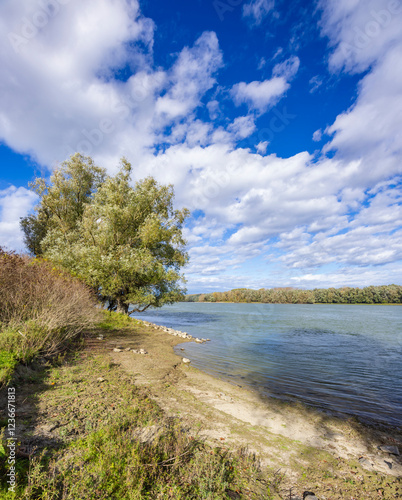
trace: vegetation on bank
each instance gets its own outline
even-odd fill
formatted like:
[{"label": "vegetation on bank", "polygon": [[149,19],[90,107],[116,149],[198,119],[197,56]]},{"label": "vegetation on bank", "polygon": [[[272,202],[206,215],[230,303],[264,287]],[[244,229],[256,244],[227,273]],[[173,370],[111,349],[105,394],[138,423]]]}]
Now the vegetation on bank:
[{"label": "vegetation on bank", "polygon": [[[0,421],[0,498],[9,500],[24,499],[28,500],[147,499],[188,499],[273,498],[254,457],[243,451],[233,452],[222,446],[212,448],[185,429],[178,418],[167,417],[145,389],[136,387],[135,380],[111,362],[108,352],[94,352],[84,343],[100,334],[111,337],[124,331],[134,335],[140,322],[122,314],[101,310],[93,290],[79,280],[44,258],[33,258],[0,249],[0,398],[5,404]],[[8,387],[16,388],[15,417],[17,433],[14,470],[14,453],[8,446],[10,437],[7,414]],[[10,489],[7,474],[15,474],[15,487]]]},{"label": "vegetation on bank", "polygon": [[183,301],[188,302],[225,302],[248,303],[270,303],[293,304],[312,304],[316,303],[327,304],[398,304],[402,303],[402,286],[396,285],[389,285],[385,286],[370,286],[363,288],[353,288],[349,287],[307,290],[296,289],[288,287],[284,288],[261,289],[257,290],[242,288],[224,292],[215,292],[207,294],[196,294],[186,295]]},{"label": "vegetation on bank", "polygon": [[[158,405],[152,399],[147,389],[136,387],[134,378],[126,374],[119,366],[112,363],[107,352],[95,352],[88,347],[70,356],[54,358],[50,364],[18,368],[12,383],[17,387],[17,408],[25,398],[32,408],[28,412],[25,404],[24,416],[18,419],[25,429],[19,436],[17,452],[17,487],[14,493],[8,491],[5,422],[1,421],[0,462],[0,498],[9,499],[77,500],[117,498],[122,500],[147,499],[227,499],[234,498],[266,499],[275,498],[272,485],[268,486],[254,457],[244,451],[232,452],[223,446],[210,447],[184,427],[178,418],[167,417]],[[122,330],[134,332],[139,322],[121,314],[104,312],[102,320],[91,334],[91,338],[101,333],[111,339]],[[37,449],[27,450],[24,446],[32,442]]]},{"label": "vegetation on bank", "polygon": [[31,258],[0,249],[0,386],[9,381],[18,362],[28,363],[38,356],[48,357],[60,352],[79,336],[81,332],[99,320],[100,314],[93,292],[77,279],[55,267],[49,262],[43,259]]}]

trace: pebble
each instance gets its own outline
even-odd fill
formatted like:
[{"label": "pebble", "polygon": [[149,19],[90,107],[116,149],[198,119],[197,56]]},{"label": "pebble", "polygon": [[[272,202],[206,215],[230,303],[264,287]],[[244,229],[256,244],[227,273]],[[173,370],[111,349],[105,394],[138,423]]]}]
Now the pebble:
[{"label": "pebble", "polygon": [[363,457],[360,457],[358,460],[361,465],[367,467],[372,467],[372,466],[371,462],[367,459]]},{"label": "pebble", "polygon": [[[150,327],[156,330],[164,332],[174,336],[179,337],[190,340],[194,338],[186,332],[184,332],[163,326],[158,325],[151,323],[147,321],[142,321],[142,324],[146,326]],[[199,342],[206,342],[206,339],[198,339]]]},{"label": "pebble", "polygon": [[382,445],[384,446],[380,446],[379,449],[384,452],[399,456],[400,455],[399,448],[396,446],[390,446]]},{"label": "pebble", "polygon": [[313,493],[309,491],[305,491],[303,494],[303,500],[318,500],[314,493]]},{"label": "pebble", "polygon": [[189,363],[192,361],[190,359],[186,358],[182,358],[183,363]]},{"label": "pebble", "polygon": [[102,382],[106,380],[102,377],[98,377],[100,378],[97,378],[97,382]]},{"label": "pebble", "polygon": [[136,354],[147,354],[147,351],[145,349],[141,349],[137,350],[136,349],[132,349],[132,352]]},{"label": "pebble", "polygon": [[122,352],[122,349],[118,348],[115,348],[114,347],[113,352]]}]

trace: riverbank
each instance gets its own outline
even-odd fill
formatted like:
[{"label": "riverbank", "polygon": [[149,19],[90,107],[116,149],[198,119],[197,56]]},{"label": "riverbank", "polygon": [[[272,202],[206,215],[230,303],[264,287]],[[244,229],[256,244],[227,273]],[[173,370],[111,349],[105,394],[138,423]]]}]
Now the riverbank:
[{"label": "riverbank", "polygon": [[[301,499],[304,491],[314,491],[320,500],[345,499],[399,498],[402,488],[400,479],[401,467],[399,457],[379,450],[378,446],[401,446],[401,436],[363,427],[352,420],[342,421],[298,405],[290,405],[274,400],[262,400],[257,394],[210,376],[185,363],[172,349],[179,343],[194,341],[123,317],[119,321],[104,322],[102,328],[87,335],[82,350],[70,359],[61,359],[55,364],[19,368],[14,383],[16,390],[16,418],[19,443],[17,455],[21,481],[31,460],[30,496],[2,496],[6,498],[40,498],[40,487],[50,499],[61,483],[70,493],[66,498],[89,498],[88,491],[100,498],[145,498],[144,492],[152,493],[152,498],[208,498]],[[247,447],[251,455],[238,450]],[[44,463],[40,457],[46,447]]]},{"label": "riverbank", "polygon": [[[128,350],[117,353],[110,351],[113,361],[120,364],[123,369],[135,377],[135,383],[149,388],[153,397],[169,415],[180,416],[190,429],[195,430],[212,445],[223,442],[230,447],[246,446],[260,457],[263,466],[272,471],[278,471],[282,478],[280,491],[284,498],[289,498],[289,491],[300,494],[305,490],[312,489],[319,493],[319,498],[352,498],[353,494],[358,498],[371,498],[375,488],[380,489],[386,484],[398,484],[397,478],[402,476],[402,467],[400,457],[381,451],[379,447],[399,445],[402,452],[402,436],[396,432],[379,430],[363,426],[353,419],[344,420],[330,416],[302,405],[285,403],[271,398],[263,400],[259,395],[249,390],[215,378],[183,362],[181,357],[174,353],[173,347],[184,341],[159,331],[153,331],[134,336],[129,334],[108,340],[110,349],[114,344],[121,344],[122,348],[145,349],[149,354],[134,358]],[[397,498],[392,495],[392,486],[389,486],[388,498]]]}]

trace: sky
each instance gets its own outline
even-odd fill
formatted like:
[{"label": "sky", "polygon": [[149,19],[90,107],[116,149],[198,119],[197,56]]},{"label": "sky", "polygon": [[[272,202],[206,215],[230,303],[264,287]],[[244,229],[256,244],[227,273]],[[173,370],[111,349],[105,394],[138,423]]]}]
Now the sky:
[{"label": "sky", "polygon": [[19,251],[25,250],[18,219],[33,211],[38,200],[27,184],[37,176],[49,177],[54,168],[76,151],[89,156],[114,175],[123,155],[133,164],[133,182],[152,174],[161,183],[174,185],[176,208],[187,207],[192,214],[184,229],[191,261],[184,270],[189,293],[230,290],[237,287],[262,288],[289,286],[301,288],[381,285],[394,283],[402,285],[401,171],[402,160],[402,0],[170,0],[1,0],[0,11],[0,246]]}]

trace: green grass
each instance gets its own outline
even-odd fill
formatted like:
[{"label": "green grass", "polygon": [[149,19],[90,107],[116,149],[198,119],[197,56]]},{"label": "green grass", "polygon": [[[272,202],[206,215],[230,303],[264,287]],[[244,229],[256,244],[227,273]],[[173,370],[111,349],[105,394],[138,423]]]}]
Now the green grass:
[{"label": "green grass", "polygon": [[96,327],[105,330],[113,330],[130,329],[134,328],[140,324],[141,322],[127,315],[120,313],[112,312],[104,310],[102,312],[102,320]]},{"label": "green grass", "polygon": [[0,387],[6,384],[10,381],[15,367],[18,363],[17,357],[13,353],[4,350],[0,350]]}]

